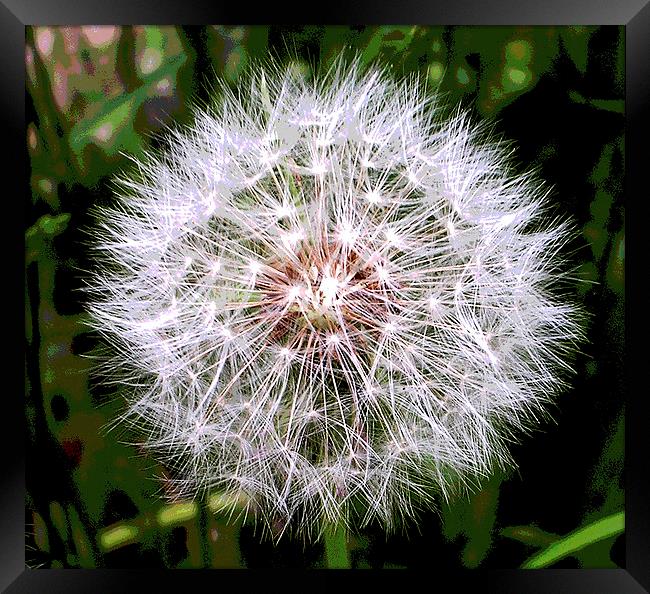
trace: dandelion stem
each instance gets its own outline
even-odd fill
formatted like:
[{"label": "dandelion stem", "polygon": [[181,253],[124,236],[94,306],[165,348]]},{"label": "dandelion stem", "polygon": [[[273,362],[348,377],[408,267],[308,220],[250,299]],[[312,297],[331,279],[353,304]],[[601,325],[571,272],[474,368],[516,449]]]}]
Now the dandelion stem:
[{"label": "dandelion stem", "polygon": [[347,531],[344,525],[339,525],[334,527],[332,531],[326,531],[324,538],[325,542],[325,548],[326,566],[330,569],[350,569],[350,562],[347,544]]}]

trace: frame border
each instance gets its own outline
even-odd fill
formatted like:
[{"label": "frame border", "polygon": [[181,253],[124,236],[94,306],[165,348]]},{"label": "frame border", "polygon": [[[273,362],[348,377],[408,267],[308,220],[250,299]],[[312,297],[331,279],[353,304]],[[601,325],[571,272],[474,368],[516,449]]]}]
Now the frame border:
[{"label": "frame border", "polygon": [[[479,4],[473,0],[457,0],[443,4],[430,2],[423,6],[411,0],[396,6],[377,6],[367,2],[333,3],[329,25],[372,20],[372,24],[411,22],[473,25],[550,24],[625,24],[626,78],[626,195],[647,196],[647,185],[640,187],[644,165],[641,147],[647,136],[650,93],[650,6],[647,0],[618,0],[616,4],[590,0],[537,2],[533,0],[493,0]],[[17,437],[3,431],[5,466],[0,513],[0,588],[7,592],[133,592],[136,588],[164,584],[164,590],[197,587],[203,581],[212,587],[231,574],[239,587],[264,575],[264,571],[226,572],[141,570],[29,570],[25,568],[24,531],[25,462],[23,448],[25,435],[23,403],[12,390],[4,403],[9,422],[17,431]],[[650,592],[650,489],[642,447],[647,416],[642,396],[629,390],[632,384],[626,374],[626,569],[477,570],[453,573],[431,572],[430,577],[452,578],[456,586],[511,593],[569,592],[579,594]],[[174,0],[159,0],[154,4],[139,1],[88,2],[32,0],[27,7],[21,0],[0,0],[0,42],[4,77],[0,103],[8,145],[25,147],[25,75],[24,62],[25,26],[34,24],[141,23],[151,24],[221,22],[242,24],[248,20],[243,10],[237,13],[226,5],[219,10],[208,0],[199,0],[188,6]],[[13,182],[16,191],[5,195],[23,197],[27,159],[9,163],[11,170],[4,180]],[[24,224],[7,225],[11,242],[7,252],[24,242]],[[359,572],[315,571],[319,578],[343,577],[348,583],[360,578]],[[630,352],[630,295],[629,290],[625,304],[626,352]],[[256,20],[264,21],[278,14],[272,5],[256,11]],[[319,20],[301,10],[284,13],[303,23]],[[380,579],[388,585],[396,574],[383,571]],[[25,273],[19,258],[15,280]],[[361,572],[365,585],[372,572]],[[625,226],[630,230],[636,223],[631,217]],[[300,572],[292,572],[290,579],[300,578]],[[13,368],[24,367],[24,357]],[[402,571],[397,578],[403,583],[405,575]],[[628,254],[627,265],[636,260]],[[21,349],[14,349],[16,360]],[[312,570],[303,577],[314,577]]]}]

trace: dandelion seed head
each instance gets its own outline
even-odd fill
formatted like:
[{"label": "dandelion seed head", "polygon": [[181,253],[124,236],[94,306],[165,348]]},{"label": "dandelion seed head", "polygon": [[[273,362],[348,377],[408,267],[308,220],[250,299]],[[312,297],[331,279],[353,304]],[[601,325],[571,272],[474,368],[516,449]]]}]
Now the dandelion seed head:
[{"label": "dandelion seed head", "polygon": [[546,188],[532,173],[514,173],[511,153],[460,110],[444,118],[438,97],[428,94],[415,79],[396,81],[383,71],[340,63],[311,82],[275,67],[252,70],[236,95],[225,86],[219,104],[196,113],[194,125],[184,131],[170,131],[163,153],[150,152],[139,163],[137,176],[124,176],[118,205],[101,210],[95,234],[98,266],[90,286],[89,310],[94,324],[116,352],[105,368],[129,389],[125,417],[174,474],[178,493],[191,495],[208,488],[247,499],[261,522],[317,537],[326,524],[382,522],[388,531],[415,514],[416,504],[433,506],[487,475],[494,466],[512,464],[506,444],[536,425],[564,384],[570,355],[582,337],[579,309],[555,295],[553,286],[565,281],[561,251],[571,232],[569,225],[545,217]]}]

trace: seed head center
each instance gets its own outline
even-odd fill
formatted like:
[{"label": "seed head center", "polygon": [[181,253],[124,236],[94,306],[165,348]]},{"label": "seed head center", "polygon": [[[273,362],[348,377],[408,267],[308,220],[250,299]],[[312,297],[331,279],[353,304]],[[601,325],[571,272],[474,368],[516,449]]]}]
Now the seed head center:
[{"label": "seed head center", "polygon": [[279,339],[292,341],[290,334],[298,334],[310,331],[318,334],[338,331],[343,327],[353,335],[373,325],[376,320],[384,317],[386,307],[377,296],[378,287],[373,276],[375,272],[375,262],[365,259],[341,243],[330,242],[314,245],[303,245],[293,256],[270,262],[266,268],[269,272],[259,277],[258,288],[262,294],[262,306],[269,318],[269,323],[277,323]]}]

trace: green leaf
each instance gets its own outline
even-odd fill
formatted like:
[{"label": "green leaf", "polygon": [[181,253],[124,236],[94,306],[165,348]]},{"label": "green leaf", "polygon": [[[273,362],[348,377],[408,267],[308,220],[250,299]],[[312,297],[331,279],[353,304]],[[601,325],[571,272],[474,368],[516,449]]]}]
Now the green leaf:
[{"label": "green leaf", "polygon": [[625,104],[624,99],[588,99],[575,90],[569,91],[569,99],[576,103],[590,106],[596,109],[613,113],[624,114],[625,110]]},{"label": "green leaf", "polygon": [[588,103],[594,107],[601,110],[620,114],[624,114],[625,108],[625,101],[622,99],[614,99],[610,100],[600,99],[594,99]]},{"label": "green leaf", "polygon": [[108,528],[100,532],[98,536],[98,540],[101,547],[104,551],[109,551],[135,541],[139,534],[139,530],[137,526],[129,524],[121,524],[114,527]]},{"label": "green leaf", "polygon": [[610,174],[614,151],[613,144],[609,143],[604,146],[600,157],[591,174],[590,182],[597,186],[601,186],[606,180],[610,178]]},{"label": "green leaf", "polygon": [[580,73],[584,74],[586,73],[588,53],[588,46],[591,35],[593,32],[593,28],[583,27],[568,27],[560,29],[560,37],[567,53]]},{"label": "green leaf", "polygon": [[625,516],[623,511],[606,517],[577,530],[529,558],[521,567],[525,569],[534,569],[547,567],[561,559],[592,544],[622,533],[625,527]]},{"label": "green leaf", "polygon": [[500,532],[500,536],[518,541],[529,546],[538,547],[546,547],[554,543],[560,539],[558,535],[546,532],[536,526],[533,525],[529,526],[512,526],[503,528]]},{"label": "green leaf", "polygon": [[41,234],[51,238],[61,234],[66,229],[71,217],[71,213],[64,213],[54,216],[47,214],[40,217],[37,222],[26,231],[26,240],[28,241],[38,234]]},{"label": "green leaf", "polygon": [[178,70],[186,60],[186,55],[180,54],[169,60],[166,64],[144,79],[144,83],[131,93],[119,97],[106,103],[98,114],[90,120],[82,120],[70,130],[69,143],[72,151],[79,159],[84,148],[90,143],[101,144],[107,154],[116,154],[120,149],[134,152],[140,149],[140,142],[139,137],[133,129],[134,120],[139,108],[150,95],[150,91],[159,81],[167,76],[173,78]]},{"label": "green leaf", "polygon": [[70,505],[68,508],[68,514],[70,521],[72,538],[75,545],[79,565],[83,568],[94,568],[96,564],[88,535],[86,530],[74,506]]},{"label": "green leaf", "polygon": [[368,64],[381,54],[385,54],[389,57],[402,55],[407,52],[415,34],[417,27],[411,26],[386,26],[378,28],[371,36],[360,58],[364,64]]},{"label": "green leaf", "polygon": [[158,523],[163,526],[179,524],[190,520],[194,518],[198,511],[198,507],[196,503],[192,501],[188,502],[180,502],[165,506],[158,511],[157,516]]}]

